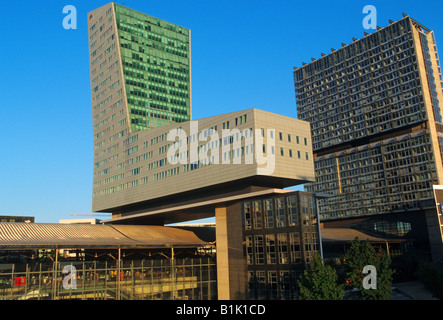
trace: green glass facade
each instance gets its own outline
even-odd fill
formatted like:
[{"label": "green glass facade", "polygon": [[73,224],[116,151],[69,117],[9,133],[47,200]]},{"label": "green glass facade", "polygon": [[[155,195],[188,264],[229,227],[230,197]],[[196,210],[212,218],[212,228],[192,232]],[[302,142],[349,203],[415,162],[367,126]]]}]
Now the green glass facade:
[{"label": "green glass facade", "polygon": [[115,12],[120,50],[130,119],[132,132],[191,120],[191,83],[190,30],[119,5],[115,4]]}]

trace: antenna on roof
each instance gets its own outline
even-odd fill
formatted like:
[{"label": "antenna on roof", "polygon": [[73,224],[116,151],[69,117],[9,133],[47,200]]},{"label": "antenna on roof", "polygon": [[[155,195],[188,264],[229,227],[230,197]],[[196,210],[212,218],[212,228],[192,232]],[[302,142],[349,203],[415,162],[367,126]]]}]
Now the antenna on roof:
[{"label": "antenna on roof", "polygon": [[109,217],[109,214],[71,214],[71,216],[92,216],[90,217],[97,216],[105,216]]}]

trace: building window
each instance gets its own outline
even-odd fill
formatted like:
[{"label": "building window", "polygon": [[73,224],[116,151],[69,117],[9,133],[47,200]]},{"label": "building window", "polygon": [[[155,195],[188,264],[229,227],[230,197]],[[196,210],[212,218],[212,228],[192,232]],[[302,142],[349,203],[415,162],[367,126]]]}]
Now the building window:
[{"label": "building window", "polygon": [[261,201],[254,201],[253,204],[252,212],[253,216],[253,221],[254,229],[262,229],[263,227],[263,217],[261,205]]},{"label": "building window", "polygon": [[305,257],[307,262],[311,260],[313,256],[314,252],[313,241],[313,233],[309,233],[308,232],[304,233],[304,239],[305,253]]},{"label": "building window", "polygon": [[264,264],[264,242],[263,235],[256,235],[255,237],[254,235],[255,259],[255,264],[259,265]]},{"label": "building window", "polygon": [[283,137],[282,132],[279,132],[279,138],[281,142],[283,139]]},{"label": "building window", "polygon": [[291,259],[291,263],[297,263],[301,262],[301,255],[300,240],[300,236],[299,232],[294,232],[289,234],[290,246]]},{"label": "building window", "polygon": [[265,271],[256,271],[256,276],[257,290],[257,294],[258,298],[265,297],[267,292],[266,279],[266,275]]},{"label": "building window", "polygon": [[244,205],[244,226],[245,230],[251,230],[251,225],[252,227],[251,220],[251,207],[250,202],[245,202]]},{"label": "building window", "polygon": [[309,225],[310,217],[310,212],[308,204],[308,199],[307,197],[302,195],[300,198],[301,198],[301,203],[302,215],[303,225],[305,226]]},{"label": "building window", "polygon": [[268,271],[268,282],[267,286],[269,290],[268,292],[270,300],[271,299],[276,299],[278,295],[278,284],[279,284],[278,280],[278,276],[277,271],[271,270],[273,271]]},{"label": "building window", "polygon": [[275,235],[273,234],[267,234],[266,237],[266,263],[269,264],[275,264],[276,262],[276,252]]},{"label": "building window", "polygon": [[277,198],[276,201],[276,217],[277,227],[286,227],[285,210],[284,198]]},{"label": "building window", "polygon": [[255,297],[254,290],[255,292],[256,285],[255,280],[256,280],[254,275],[254,271],[248,271],[248,283],[249,297],[250,299],[254,299]]},{"label": "building window", "polygon": [[270,198],[269,200],[264,200],[264,204],[265,222],[265,228],[274,228],[274,219],[273,202]]},{"label": "building window", "polygon": [[290,299],[294,290],[292,290],[291,285],[290,271],[284,270],[280,271],[279,277],[280,276],[279,286],[280,298],[285,299]]},{"label": "building window", "polygon": [[287,264],[289,263],[288,254],[288,243],[287,234],[285,233],[281,233],[277,235],[278,246],[278,250],[279,264]]},{"label": "building window", "polygon": [[252,236],[246,236],[245,247],[246,245],[246,257],[247,263],[248,265],[252,265],[254,263],[253,256],[253,245]]},{"label": "building window", "polygon": [[281,156],[284,156],[284,148],[280,148],[280,152]]},{"label": "building window", "polygon": [[288,134],[288,142],[291,142],[291,134]]},{"label": "building window", "polygon": [[313,249],[314,252],[318,252],[319,251],[319,247],[318,234],[316,233],[312,233],[312,237]]},{"label": "building window", "polygon": [[298,218],[297,201],[297,197],[295,196],[291,196],[287,198],[288,218],[289,221],[288,222],[290,226],[296,226],[300,223],[298,223],[299,216]]}]

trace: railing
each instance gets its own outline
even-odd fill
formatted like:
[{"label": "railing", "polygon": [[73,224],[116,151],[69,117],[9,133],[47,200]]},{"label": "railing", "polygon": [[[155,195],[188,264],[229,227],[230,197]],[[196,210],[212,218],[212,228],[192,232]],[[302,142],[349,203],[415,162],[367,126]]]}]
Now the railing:
[{"label": "railing", "polygon": [[0,300],[58,300],[62,299],[101,300],[157,300],[178,300],[182,299],[199,300],[209,300],[216,299],[216,267],[214,258],[189,258],[187,259],[152,260],[119,261],[87,261],[0,265]]}]

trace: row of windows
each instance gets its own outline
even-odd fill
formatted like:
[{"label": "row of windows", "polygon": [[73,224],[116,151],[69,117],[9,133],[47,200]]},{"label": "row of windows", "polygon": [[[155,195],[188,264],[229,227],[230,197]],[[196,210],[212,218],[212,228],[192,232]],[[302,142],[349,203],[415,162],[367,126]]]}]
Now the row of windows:
[{"label": "row of windows", "polygon": [[249,299],[276,299],[280,300],[291,299],[296,299],[297,276],[296,272],[292,270],[259,270],[255,271],[248,271],[248,283]]},{"label": "row of windows", "polygon": [[[189,79],[189,60],[187,59],[189,38],[177,27],[146,15],[136,14],[137,18],[132,17],[133,12],[117,5],[116,16],[118,24],[124,72],[126,81],[130,81],[143,88],[127,87],[128,101],[132,106],[139,106],[145,109],[142,115],[137,115],[135,111],[130,113],[132,130],[136,131],[170,124],[176,122],[181,122],[189,120],[188,110],[181,114],[171,110],[183,107],[189,109],[189,90],[186,90]],[[168,112],[154,112],[154,109],[163,110]],[[144,80],[139,80],[145,78],[146,71],[148,71],[148,78]],[[146,91],[149,87],[149,100]]]},{"label": "row of windows", "polygon": [[300,232],[290,232],[288,233],[267,234],[255,235],[245,235],[245,250],[246,260],[248,265],[271,265],[278,264],[283,265],[290,264],[294,264],[302,262],[302,243],[304,247],[305,257],[308,261],[318,249],[319,242],[318,239],[318,234],[313,232],[303,232],[303,239],[300,238]]},{"label": "row of windows", "polygon": [[314,225],[316,222],[316,198],[300,195],[300,201],[297,196],[291,196],[272,199],[257,200],[243,203],[243,223],[245,230],[249,230],[277,228],[289,226],[299,226],[301,223],[303,226]]},{"label": "row of windows", "polygon": [[[252,138],[253,136],[249,136],[248,131],[252,133],[252,129],[246,129],[241,132],[232,131],[232,134],[228,137],[224,137],[223,144],[226,145],[235,142],[239,142],[243,138]],[[198,134],[187,137],[187,145],[197,140],[197,139],[201,140],[211,136],[211,130],[217,132],[217,125],[202,131]],[[147,141],[143,142],[143,148],[146,148],[167,140],[168,133],[164,133]],[[291,157],[295,156],[292,149],[288,149],[286,153],[285,148],[280,148],[280,155],[283,156],[287,155]],[[138,140],[138,135],[136,134],[131,137],[126,139],[123,144],[126,146]],[[108,141],[112,141],[123,136],[128,132],[122,131],[111,136]],[[242,124],[246,123],[246,114],[235,118],[235,122]],[[309,160],[309,155],[307,151],[302,155],[302,151],[297,151],[297,158],[300,159],[303,157],[307,160]],[[96,134],[100,137],[109,131],[107,127],[105,130]],[[214,141],[212,141],[210,147],[212,149],[219,147],[215,140],[216,146],[213,145]],[[198,148],[203,149],[209,148],[207,143]],[[298,145],[300,142],[300,137],[296,135],[296,141]],[[303,137],[305,146],[308,144],[308,139]],[[263,153],[266,153],[266,145],[263,143]],[[244,147],[241,149],[241,154],[244,156],[245,152]],[[229,121],[223,123],[227,128],[229,125]],[[271,151],[275,155],[275,148],[273,145]],[[291,135],[288,133],[288,141],[291,142]],[[222,138],[220,138],[218,142],[222,144]],[[125,152],[130,152],[133,150],[125,150]],[[262,129],[262,133],[264,136],[264,129]],[[99,147],[104,144],[95,145]],[[238,153],[240,150],[233,151]],[[179,141],[175,143],[182,143]],[[177,128],[178,130],[182,128]],[[270,131],[272,136],[272,131]]]},{"label": "row of windows", "polygon": [[[163,179],[170,176],[188,172],[217,162],[212,154],[213,148],[221,148],[222,144],[227,145],[237,142],[241,143],[242,137],[247,140],[254,137],[248,133],[252,133],[252,129],[247,128],[242,131],[232,127],[230,136],[219,139],[199,146],[199,154],[207,154],[212,153],[206,161],[199,161],[199,163],[185,164],[181,170],[171,171],[168,175],[168,171],[157,173],[151,177],[152,181]],[[211,132],[216,131],[219,126],[228,128],[230,123],[234,123],[238,125],[243,125],[247,123],[247,113],[236,117],[223,123],[204,130],[196,134],[187,137],[187,145],[199,140],[203,141],[211,136]],[[127,136],[127,129],[110,136],[110,141],[120,138],[125,138],[123,142],[125,148],[123,151],[124,157],[132,156],[141,151],[138,147],[140,141],[137,133]],[[246,145],[224,153],[218,163],[226,162],[231,163],[230,159],[235,159],[239,158],[241,164],[241,157],[248,157],[253,154],[253,145]],[[164,133],[145,141],[140,145],[143,149],[162,143],[158,148],[158,154],[165,154],[169,150],[170,144],[164,144],[168,137],[168,133]],[[280,148],[280,156],[310,160],[309,153],[302,151],[289,148]],[[281,140],[299,144],[303,143],[308,145],[308,138],[289,134],[280,133],[277,137]],[[128,168],[134,164],[134,157],[132,157],[118,164],[117,169]],[[167,159],[163,159],[162,162],[150,163],[145,169],[151,170],[161,167],[166,163]],[[95,162],[97,166],[105,165],[118,158],[110,156],[104,160]],[[152,158],[153,151],[141,156],[137,156],[137,162]],[[94,175],[95,177],[104,176],[112,172],[112,168],[107,168],[106,170]],[[188,151],[178,154],[181,161],[188,158]],[[113,152],[118,150],[118,143],[108,152]],[[94,181],[94,186],[98,187],[103,184],[99,181]],[[275,146],[272,146],[272,155],[276,154]],[[130,175],[138,174],[137,172],[125,171]],[[182,142],[180,140],[174,143],[179,147]],[[263,146],[263,152],[266,153],[266,143]],[[99,155],[105,154],[107,149],[101,149],[104,151]],[[102,148],[104,144],[95,145]],[[130,145],[137,142],[137,145],[132,146]],[[264,135],[264,128],[261,133]]]},{"label": "row of windows", "polygon": [[[180,172],[184,173],[198,169],[216,163],[214,156],[210,156],[206,159],[201,159],[198,162],[189,164],[184,164],[182,172],[178,166],[153,175],[153,181],[156,181],[180,174]],[[277,218],[277,226],[293,225],[297,225],[297,209],[294,202],[294,207],[290,204],[288,204],[289,215],[288,222],[286,222],[286,218]],[[133,157],[117,164],[116,168],[121,169],[127,167],[131,167],[134,163],[134,159],[136,159],[136,163],[152,158],[152,151]],[[232,150],[225,155],[224,161],[229,161],[238,157],[246,156],[244,152],[245,148],[243,147],[235,150]],[[148,163],[145,167],[150,171],[165,166],[167,163],[167,158]],[[303,221],[307,225],[311,223],[309,221],[314,219],[315,213],[315,207],[314,198],[309,198],[310,203],[309,207],[312,212],[310,218],[307,211]],[[94,178],[103,177],[112,173],[112,166],[111,166],[94,173]],[[103,165],[118,159],[118,155],[114,155],[96,163],[95,166],[97,168],[101,165]],[[139,174],[143,167],[128,170],[128,176]],[[270,223],[272,209],[269,209],[270,204],[267,204],[269,210],[266,215],[267,219],[267,227],[272,227]],[[124,153],[127,156],[137,151],[138,145],[125,150]],[[276,204],[276,212],[280,212],[281,215],[287,205],[282,204]],[[188,152],[179,155],[180,161],[184,157],[188,158]],[[99,181],[95,181],[93,186],[98,187],[103,183]],[[98,195],[109,194],[114,192],[101,192],[96,194]],[[305,208],[303,207],[301,212],[305,213]],[[308,161],[308,153],[306,153],[306,158]],[[165,152],[164,147],[161,151]],[[252,153],[252,144],[250,149]],[[124,190],[124,188],[116,190]],[[139,185],[138,183],[133,186]],[[308,207],[306,203],[306,208]]]},{"label": "row of windows", "polygon": [[[296,71],[294,75],[296,86],[299,118],[311,122],[313,139],[313,149],[316,150],[421,121],[426,117],[422,94],[419,89],[420,85],[417,60],[415,54],[414,43],[410,32],[409,21],[403,20],[375,33]],[[382,35],[388,35],[385,43],[380,42]],[[363,52],[358,52],[361,45],[367,46]],[[397,36],[393,36],[394,30],[399,30]],[[393,110],[396,106],[400,107],[397,113]],[[435,107],[435,112],[439,117],[439,110]]]},{"label": "row of windows", "polygon": [[302,68],[297,70],[297,79],[308,81],[310,79],[317,79],[323,77],[322,72],[329,69],[335,65],[342,64],[351,65],[357,61],[360,60],[366,59],[383,51],[398,47],[409,41],[411,33],[409,18],[406,18],[392,24],[338,50],[333,50],[334,52],[314,62],[309,64]]},{"label": "row of windows", "polygon": [[[427,201],[432,198],[432,184],[436,182],[435,166],[432,161],[432,154],[425,135],[420,136],[382,146],[373,146],[367,151],[357,151],[350,154],[329,158],[318,158],[315,163],[316,171],[316,182],[306,185],[308,192],[319,192],[331,194],[331,198],[319,201],[320,213],[322,219],[363,214],[381,213],[406,207],[411,208],[420,208]],[[422,142],[426,145],[416,145]]]},{"label": "row of windows", "polygon": [[[278,135],[280,141],[286,141],[290,143],[293,142],[293,135],[289,134],[287,134],[287,135],[281,132],[279,132]],[[296,144],[300,144],[300,136],[295,136],[295,140]],[[306,147],[308,144],[308,138],[304,137],[303,138],[303,142]],[[269,129],[270,138],[273,139],[274,139],[274,131],[270,130]],[[262,137],[265,137],[265,128],[264,130],[262,127],[261,132]]]}]

